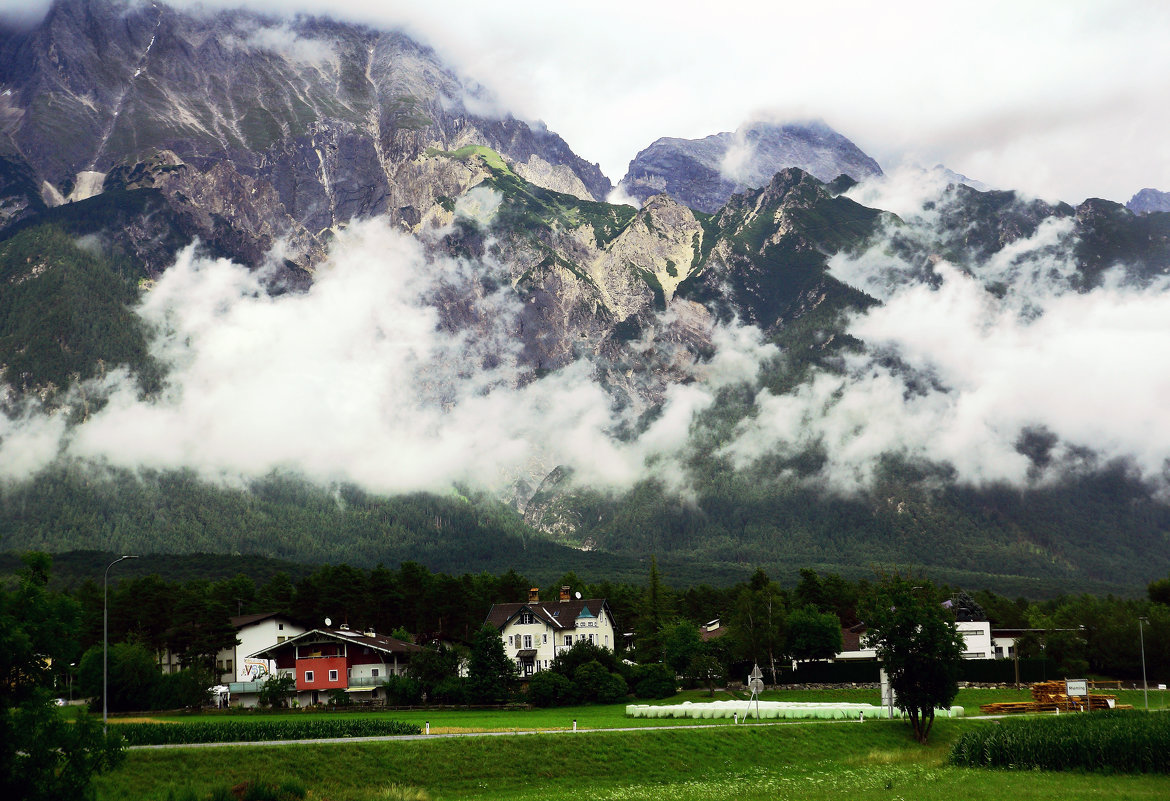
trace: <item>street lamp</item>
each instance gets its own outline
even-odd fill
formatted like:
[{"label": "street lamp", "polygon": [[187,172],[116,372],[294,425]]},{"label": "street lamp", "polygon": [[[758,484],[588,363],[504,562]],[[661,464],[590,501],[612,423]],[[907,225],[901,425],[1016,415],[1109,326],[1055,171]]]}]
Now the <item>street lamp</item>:
[{"label": "street lamp", "polygon": [[121,561],[138,557],[134,555],[124,555],[110,563],[105,570],[103,580],[103,687],[102,691],[103,703],[103,734],[107,733],[108,701],[108,574],[111,567]]},{"label": "street lamp", "polygon": [[1143,692],[1145,704],[1145,708],[1147,712],[1149,711],[1148,698],[1148,685],[1146,677],[1146,671],[1144,653],[1144,640],[1143,623],[1150,621],[1147,617],[1139,616],[1139,634],[1141,649],[1141,653],[1143,680]]}]

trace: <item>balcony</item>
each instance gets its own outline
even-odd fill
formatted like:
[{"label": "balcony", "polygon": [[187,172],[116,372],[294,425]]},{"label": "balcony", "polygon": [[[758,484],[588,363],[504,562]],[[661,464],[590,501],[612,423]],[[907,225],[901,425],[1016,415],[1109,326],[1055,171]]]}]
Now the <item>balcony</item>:
[{"label": "balcony", "polygon": [[348,684],[349,688],[370,688],[379,687],[387,681],[387,676],[359,676],[348,678]]},{"label": "balcony", "polygon": [[245,693],[258,693],[261,689],[264,683],[263,681],[254,681],[250,682],[232,682],[228,684],[229,692],[233,695]]}]

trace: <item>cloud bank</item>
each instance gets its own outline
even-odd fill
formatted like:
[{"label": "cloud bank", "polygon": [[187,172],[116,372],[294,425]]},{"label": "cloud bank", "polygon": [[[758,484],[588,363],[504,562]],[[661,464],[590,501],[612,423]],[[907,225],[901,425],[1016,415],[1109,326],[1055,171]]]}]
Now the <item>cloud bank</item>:
[{"label": "cloud bank", "polygon": [[[633,4],[603,0],[580,6],[522,0],[473,5],[453,0],[390,4],[377,0],[355,0],[342,6],[328,0],[174,0],[171,5],[190,10],[241,7],[278,15],[302,13],[333,16],[381,27],[401,27],[436,49],[443,58],[499,96],[502,106],[527,119],[543,119],[586,159],[598,162],[616,184],[635,154],[662,136],[698,138],[735,128],[764,111],[782,119],[822,118],[885,166],[909,157],[924,164],[940,163],[990,184],[1076,204],[1090,195],[1124,201],[1143,186],[1170,189],[1170,105],[1164,101],[1170,93],[1170,6],[1159,0],[1050,4],[987,0],[975,6],[911,0],[877,3],[854,0],[802,5],[735,0],[717,6],[690,0]],[[45,12],[47,0],[0,0],[0,12],[27,21]]]},{"label": "cloud bank", "polygon": [[[886,238],[858,256],[837,255],[831,262],[831,274],[883,301],[848,321],[847,332],[867,343],[866,352],[846,357],[839,373],[820,372],[790,395],[763,393],[757,400],[757,414],[745,421],[724,451],[740,469],[769,454],[816,448],[826,456],[822,479],[842,492],[869,487],[885,454],[950,466],[959,480],[973,485],[1002,482],[1023,486],[1117,459],[1128,461],[1143,478],[1163,486],[1170,477],[1170,421],[1164,412],[1170,377],[1170,280],[1135,283],[1119,265],[1096,290],[1077,291],[1072,219],[1048,219],[1029,237],[1012,243],[968,271],[935,256],[906,261]],[[929,195],[939,204],[944,198],[920,172],[892,177],[877,187],[860,187],[858,195],[891,199],[909,222],[895,231],[901,239],[938,240],[936,211],[914,213],[914,205]],[[1050,446],[1043,454],[1025,455],[1022,440],[1038,432]]]},{"label": "cloud bank", "polygon": [[[722,385],[754,380],[761,361],[776,354],[755,329],[713,330],[714,355],[695,369],[692,382],[668,389],[660,416],[633,440],[614,433],[633,424],[599,385],[594,366],[583,360],[538,379],[519,362],[518,301],[500,264],[429,256],[420,242],[376,219],[355,224],[338,235],[309,292],[272,296],[265,291],[264,276],[229,261],[201,256],[195,246],[185,249],[144,298],[139,313],[155,333],[151,352],[169,371],[160,395],[145,399],[123,372],[86,391],[109,397],[103,408],[69,429],[58,414],[0,418],[0,460],[7,478],[27,476],[59,455],[131,469],[193,469],[205,478],[233,482],[278,471],[295,472],[320,483],[351,482],[379,492],[445,491],[458,484],[502,492],[519,479],[540,479],[556,465],[569,466],[579,481],[598,488],[625,489],[651,474],[675,484],[682,481],[681,459],[695,415],[710,406]],[[489,212],[500,199],[487,191],[461,200],[460,210],[471,217]],[[437,307],[453,298],[465,311],[462,325],[448,325]]]}]

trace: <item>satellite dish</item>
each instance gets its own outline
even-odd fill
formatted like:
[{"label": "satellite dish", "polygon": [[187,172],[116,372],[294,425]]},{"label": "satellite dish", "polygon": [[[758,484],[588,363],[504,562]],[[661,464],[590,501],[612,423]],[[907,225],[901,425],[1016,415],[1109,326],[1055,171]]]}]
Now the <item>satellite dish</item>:
[{"label": "satellite dish", "polygon": [[580,592],[579,591],[575,593],[575,595],[576,599],[580,600],[581,598],[582,597]]},{"label": "satellite dish", "polygon": [[332,625],[332,620],[328,617],[327,616],[324,620],[325,625],[328,627]]}]

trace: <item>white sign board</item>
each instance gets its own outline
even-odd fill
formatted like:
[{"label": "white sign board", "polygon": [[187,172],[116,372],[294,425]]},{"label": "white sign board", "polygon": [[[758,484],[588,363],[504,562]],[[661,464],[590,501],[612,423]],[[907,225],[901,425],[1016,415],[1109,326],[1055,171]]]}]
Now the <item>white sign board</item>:
[{"label": "white sign board", "polygon": [[1088,696],[1088,681],[1083,679],[1081,680],[1066,680],[1066,694],[1071,697]]}]

